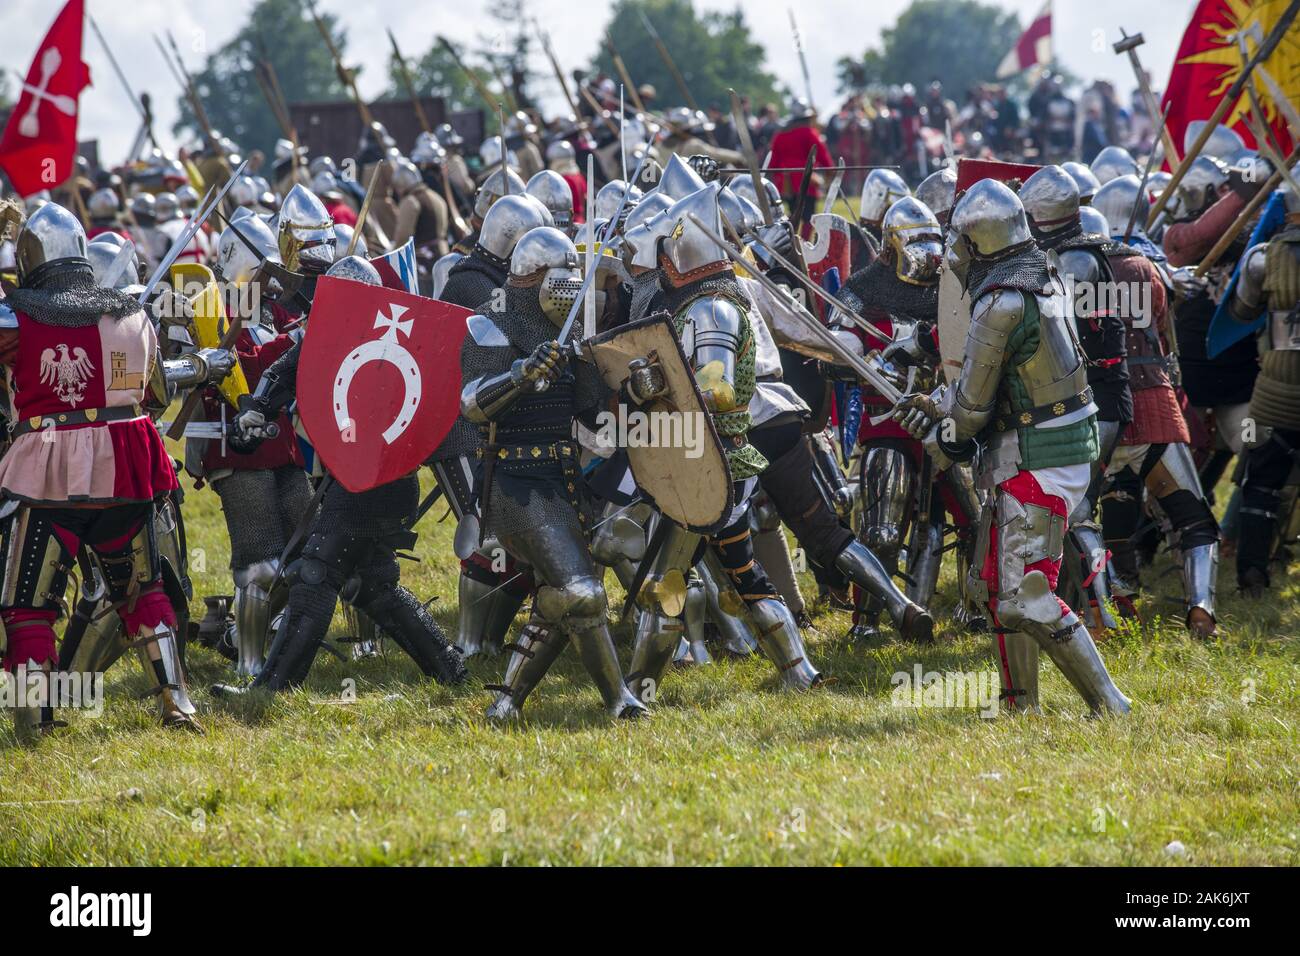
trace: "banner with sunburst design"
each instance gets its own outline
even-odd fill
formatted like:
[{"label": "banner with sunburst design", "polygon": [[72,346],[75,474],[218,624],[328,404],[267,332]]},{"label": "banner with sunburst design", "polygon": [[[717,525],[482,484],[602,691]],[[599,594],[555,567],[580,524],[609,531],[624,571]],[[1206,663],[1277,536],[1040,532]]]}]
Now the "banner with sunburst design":
[{"label": "banner with sunburst design", "polygon": [[[1171,105],[1167,124],[1181,152],[1186,127],[1191,121],[1208,119],[1220,100],[1241,73],[1243,66],[1242,42],[1247,56],[1252,55],[1286,10],[1289,0],[1199,0],[1181,42],[1164,95],[1164,103]],[[1280,110],[1274,96],[1277,91],[1300,110],[1300,30],[1294,24],[1262,66],[1269,78],[1264,77],[1258,68],[1253,75],[1263,111],[1275,139],[1284,154],[1292,148],[1293,138],[1287,124],[1284,109]],[[1245,121],[1250,114],[1250,99],[1244,91],[1225,116],[1223,123],[1237,131],[1251,148],[1257,144]]]}]

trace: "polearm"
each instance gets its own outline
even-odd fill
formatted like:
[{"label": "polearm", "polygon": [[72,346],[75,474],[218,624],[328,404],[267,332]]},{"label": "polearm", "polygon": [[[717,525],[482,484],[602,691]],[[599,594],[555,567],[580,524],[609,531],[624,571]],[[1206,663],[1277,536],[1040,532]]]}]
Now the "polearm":
[{"label": "polearm", "polygon": [[450,42],[443,35],[437,35],[436,40],[452,58],[458,67],[475,88],[476,91],[493,114],[499,114],[502,108],[500,103],[483,82],[476,72],[467,66]]},{"label": "polearm", "polygon": [[[812,167],[812,172],[865,171],[869,171],[878,169],[895,170],[902,169],[896,164],[840,164],[825,166],[816,165]],[[763,167],[763,173],[802,173],[806,167]],[[749,172],[748,167],[738,167],[720,166],[717,171],[721,174],[743,174]]]},{"label": "polearm", "polygon": [[788,8],[788,13],[795,49],[798,55],[808,98],[810,108],[815,108],[809,69],[807,64],[803,42],[797,24],[793,8]]},{"label": "polearm", "polygon": [[633,84],[632,79],[623,59],[614,44],[611,36],[607,29],[602,41],[616,69],[638,112],[649,113],[640,96],[638,88]]},{"label": "polearm", "polygon": [[[694,99],[684,78],[670,54],[664,42],[644,11],[639,11],[641,20],[660,56],[673,77],[688,107],[695,113],[700,113],[699,105]],[[716,145],[713,134],[709,131],[708,138]]]},{"label": "polearm", "polygon": [[738,250],[708,227],[691,212],[688,217],[735,263],[743,268],[770,293],[791,306],[791,314],[796,316],[819,338],[826,349],[856,373],[883,397],[896,404],[904,397],[899,389],[861,356],[848,349],[840,340],[797,301],[781,291],[781,287],[759,271],[751,269],[751,265]]},{"label": "polearm", "polygon": [[535,18],[532,24],[555,75],[556,79],[575,118],[580,117],[576,101],[563,74],[562,70],[552,47],[548,36],[543,31],[539,22]]},{"label": "polearm", "polygon": [[[570,309],[569,313],[556,338],[559,345],[564,345],[572,329],[580,307],[588,293],[598,269],[599,255],[589,265],[583,282]],[[614,214],[607,223],[605,231],[601,238],[601,246],[600,255],[603,256],[605,247],[615,234],[619,221],[626,207],[631,190],[624,190]],[[633,181],[639,179],[643,166],[649,155],[649,150],[644,150],[641,155],[633,176]],[[589,162],[589,169],[593,168]]]},{"label": "polearm", "polygon": [[298,159],[301,143],[298,132],[293,120],[289,105],[278,79],[278,75],[270,58],[263,54],[261,58],[261,67],[270,90],[283,116],[287,134],[293,148],[292,181],[296,183],[302,182],[303,170]]},{"label": "polearm", "polygon": [[[433,130],[420,102],[411,73],[394,35],[389,28],[388,34],[393,50],[393,56],[399,67],[399,71],[418,119],[425,133],[432,134]],[[464,221],[451,189],[446,163],[444,163],[441,175],[443,197],[448,209],[448,213],[452,227],[459,233],[462,239],[469,235],[471,231],[469,227]]]},{"label": "polearm", "polygon": [[155,34],[155,41],[176,78],[184,90],[204,134],[219,163],[230,176],[234,175],[224,149],[215,133],[192,78],[180,56],[179,49],[171,32],[167,31],[167,39],[175,59],[174,65],[160,39]]},{"label": "polearm", "polygon": [[1285,171],[1300,158],[1300,144],[1297,144],[1287,158],[1264,184],[1202,260],[1195,271],[1198,277],[1204,276],[1252,219],[1258,210],[1283,181]]},{"label": "polearm", "polygon": [[488,59],[489,67],[501,88],[510,110],[512,114],[519,112],[519,105],[512,89],[506,81],[499,68],[495,63]]},{"label": "polearm", "polygon": [[1263,42],[1224,95],[1201,131],[1184,156],[1171,178],[1153,204],[1146,224],[1148,230],[1152,228],[1157,218],[1163,211],[1204,146],[1227,112],[1237,101],[1256,65],[1270,57],[1300,11],[1300,0],[1291,1]]},{"label": "polearm", "polygon": [[[1127,53],[1132,68],[1149,117],[1153,119],[1160,111],[1145,71],[1136,52],[1137,48],[1145,43],[1144,36],[1140,33],[1130,36],[1121,28],[1121,41],[1111,45],[1115,53]],[[1173,165],[1179,162],[1178,151],[1170,133],[1166,127],[1153,137],[1153,142],[1163,142],[1167,159]]]},{"label": "polearm", "polygon": [[366,223],[376,188],[387,161],[386,159],[380,159],[371,178],[358,215],[357,222],[353,228],[353,233],[346,248],[345,257],[353,255]]},{"label": "polearm", "polygon": [[[1145,164],[1139,187],[1138,196],[1142,197],[1146,195],[1146,187],[1153,169],[1157,150],[1153,146]],[[1141,210],[1141,203],[1135,202],[1124,233],[1123,242],[1127,245],[1131,237]],[[1161,116],[1159,127],[1152,142],[1158,141],[1166,126],[1168,115],[1172,104],[1167,104]]]},{"label": "polearm", "polygon": [[432,127],[424,111],[418,96],[412,76],[394,34],[390,28],[386,30],[391,43],[393,58],[398,67],[399,74],[405,87],[423,131],[427,133],[432,133]]},{"label": "polearm", "polygon": [[349,91],[352,99],[358,110],[366,130],[371,129],[373,118],[367,105],[360,95],[355,82],[355,74],[344,65],[341,53],[334,41],[327,26],[318,14],[315,7],[315,0],[306,0],[307,9],[332,57],[338,77],[345,89]]},{"label": "polearm", "polygon": [[578,86],[579,92],[594,111],[595,115],[601,119],[612,133],[618,138],[622,135],[620,129],[605,112],[599,103],[585,86]]},{"label": "polearm", "polygon": [[154,147],[158,145],[152,131],[150,119],[143,106],[138,100],[104,36],[93,17],[87,13],[86,17],[98,39],[120,83],[139,114],[147,134]]},{"label": "polearm", "polygon": [[[892,344],[894,339],[862,317],[840,300],[825,290],[806,274],[786,259],[759,235],[755,234],[753,238],[775,261],[789,272],[803,285],[826,304],[851,320],[860,328],[873,336],[884,345]],[[752,274],[757,270],[747,269]]]},{"label": "polearm", "polygon": [[693,111],[699,112],[699,108],[690,91],[684,78],[666,47],[660,35],[648,17],[643,11],[639,11],[640,18],[660,57],[672,76],[686,104]]},{"label": "polearm", "polygon": [[770,226],[776,221],[765,186],[750,131],[738,92],[734,88],[729,90],[733,121],[736,129],[742,154],[745,158],[748,172],[751,178],[758,205],[764,220],[764,224]]}]

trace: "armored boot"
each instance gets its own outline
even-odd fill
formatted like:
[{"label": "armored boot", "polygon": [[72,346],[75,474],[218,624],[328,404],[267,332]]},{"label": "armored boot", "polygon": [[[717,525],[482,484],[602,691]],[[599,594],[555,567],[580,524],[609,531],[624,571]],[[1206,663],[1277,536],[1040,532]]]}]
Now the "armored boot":
[{"label": "armored boot", "polygon": [[424,674],[443,684],[461,684],[467,679],[468,674],[459,651],[447,642],[440,628],[429,612],[409,590],[397,585],[382,590],[360,608],[371,620],[414,660]]},{"label": "armored boot", "polygon": [[759,646],[767,657],[778,667],[782,688],[790,690],[805,690],[820,684],[824,679],[808,659],[801,635],[796,622],[788,607],[777,597],[761,599],[749,605],[748,610],[758,637]]},{"label": "armored boot", "polygon": [[226,595],[204,596],[205,612],[204,616],[198,623],[198,639],[200,644],[212,649],[231,662],[238,663],[237,629],[231,610],[235,597]]},{"label": "armored boot", "polygon": [[685,624],[681,618],[670,616],[657,609],[642,609],[638,614],[633,653],[626,682],[633,695],[644,704],[656,701],[664,672],[672,660],[685,633]]},{"label": "armored boot", "polygon": [[1033,635],[1037,642],[1085,701],[1094,715],[1106,713],[1123,715],[1131,711],[1131,702],[1114,684],[1099,653],[1091,635],[1074,613],[1062,617],[1058,630],[1050,631],[1045,628],[1035,628]]},{"label": "armored boot", "polygon": [[797,617],[805,612],[805,603],[801,593],[786,537],[777,518],[777,526],[772,529],[756,529],[752,537],[754,556],[767,575],[770,581]]},{"label": "armored boot", "polygon": [[127,641],[121,619],[113,610],[109,602],[105,600],[87,612],[79,606],[76,614],[86,613],[85,627],[80,629],[80,638],[73,642],[68,640],[76,620],[70,624],[60,649],[59,669],[63,671],[94,674],[106,672],[112,664],[130,649],[131,644]]},{"label": "armored boot", "polygon": [[882,607],[886,610],[904,638],[921,643],[933,640],[933,620],[928,612],[909,598],[899,589],[875,555],[859,541],[853,539],[835,559],[835,566]]},{"label": "armored boot", "polygon": [[1217,542],[1188,548],[1182,552],[1182,578],[1188,609],[1186,621],[1190,632],[1199,637],[1212,637],[1216,631],[1215,603],[1219,546]]},{"label": "armored boot", "polygon": [[919,526],[914,528],[909,545],[909,576],[911,580],[905,593],[910,600],[921,606],[929,606],[935,593],[942,562],[943,548],[943,527],[941,519],[927,524],[923,531]]},{"label": "armored boot", "polygon": [[358,660],[376,657],[381,653],[382,645],[375,621],[353,602],[360,587],[360,578],[354,578],[349,583],[349,594],[343,598],[342,609],[348,636],[340,640],[351,646],[351,659]]},{"label": "armored boot", "polygon": [[711,555],[707,554],[698,569],[704,588],[708,620],[712,622],[718,630],[721,645],[726,655],[738,658],[749,656],[757,649],[756,639],[749,629],[745,618],[740,616],[743,612],[743,601],[724,575],[719,575],[710,561]]},{"label": "armored boot", "polygon": [[525,597],[502,585],[483,582],[463,572],[459,575],[458,594],[458,630],[456,645],[465,658],[481,654],[495,656],[500,653],[503,641]]},{"label": "armored boot", "polygon": [[329,594],[329,600],[316,600],[318,589],[309,586],[294,585],[308,588],[309,596],[306,608],[287,608],[275,630],[261,670],[250,685],[214,685],[212,691],[220,696],[238,694],[252,688],[263,688],[274,692],[301,685],[306,679],[328,631],[333,613],[333,594]]},{"label": "armored boot", "polygon": [[616,651],[606,622],[602,619],[594,622],[581,620],[566,622],[570,639],[577,649],[584,666],[602,696],[607,712],[614,717],[628,719],[638,718],[647,712],[646,706],[632,694],[624,682]]},{"label": "armored boot", "polygon": [[[1094,612],[1096,622],[1101,628],[1112,629],[1118,626],[1108,606],[1111,590],[1109,569],[1110,554],[1102,538],[1101,529],[1093,522],[1087,521],[1069,526],[1066,540],[1071,544],[1067,549],[1066,560],[1076,560],[1075,570],[1083,575],[1078,583]],[[1071,549],[1075,551],[1074,556],[1068,553]]]},{"label": "armored boot", "polygon": [[[30,659],[24,669],[20,668],[17,674],[0,671],[0,687],[7,681],[12,683],[11,691],[14,702],[12,709],[15,735],[19,743],[26,746],[33,745],[57,726],[63,726],[55,720],[50,681],[51,670],[48,665],[43,668]],[[33,684],[30,675],[39,671],[43,676],[44,692],[36,701],[32,701]]]},{"label": "armored boot", "polygon": [[705,643],[705,625],[708,612],[708,601],[703,580],[698,571],[693,570],[688,578],[684,620],[686,630],[685,643],[692,662],[697,665],[709,664],[713,661]]},{"label": "armored boot", "polygon": [[202,733],[202,728],[194,717],[196,710],[189,697],[177,639],[171,627],[165,624],[160,624],[135,642],[146,674],[153,684],[150,694],[158,698],[163,727],[176,727]]},{"label": "armored boot", "polygon": [[497,697],[485,713],[490,720],[503,721],[519,718],[526,698],[538,684],[568,643],[568,634],[558,629],[553,630],[534,613],[522,630],[517,641],[507,646],[509,654],[502,685],[488,685],[488,689],[497,691]]},{"label": "armored boot", "polygon": [[233,575],[236,586],[234,609],[238,675],[242,677],[256,677],[262,667],[270,634],[271,607],[270,590],[276,579],[278,560],[261,562],[236,570]]},{"label": "armored boot", "polygon": [[1002,687],[1000,696],[1006,707],[1013,712],[1041,713],[1039,702],[1039,644],[1033,638],[1023,632],[1007,632],[995,634],[994,646]]}]

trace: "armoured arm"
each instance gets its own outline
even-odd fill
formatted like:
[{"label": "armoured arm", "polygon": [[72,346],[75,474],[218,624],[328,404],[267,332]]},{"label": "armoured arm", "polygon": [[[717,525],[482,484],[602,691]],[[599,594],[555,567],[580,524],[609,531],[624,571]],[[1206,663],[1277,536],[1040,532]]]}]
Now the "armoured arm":
[{"label": "armoured arm", "polygon": [[1006,349],[1010,334],[1022,321],[1024,310],[1023,293],[1013,290],[997,290],[983,296],[973,306],[971,323],[966,340],[964,362],[956,387],[946,390],[943,413],[953,421],[954,441],[962,442],[978,433],[992,416],[1001,379]]},{"label": "armoured arm", "polygon": [[530,356],[512,361],[504,371],[492,371],[493,364],[499,369],[513,351],[509,340],[486,316],[471,316],[467,324],[469,333],[462,354],[462,367],[466,375],[460,399],[461,414],[472,423],[483,424],[498,419],[525,393],[545,390],[558,374],[563,362],[563,354],[557,342],[542,343]]},{"label": "armoured arm", "polygon": [[691,360],[699,387],[711,409],[716,412],[730,412],[736,408],[735,390],[737,362],[746,332],[747,317],[735,303],[720,297],[703,297],[688,306],[682,333],[683,348]]},{"label": "armoured arm", "polygon": [[1265,308],[1265,298],[1263,286],[1265,275],[1267,243],[1261,243],[1252,247],[1245,253],[1243,265],[1235,287],[1233,296],[1229,303],[1229,313],[1233,319],[1245,323],[1254,322]]},{"label": "armoured arm", "polygon": [[[1079,320],[1087,320],[1095,317],[1097,299],[1097,283],[1106,279],[1097,257],[1082,249],[1068,249],[1060,254],[1061,276],[1072,284],[1072,294],[1076,326]],[[1082,306],[1089,300],[1095,308],[1088,309]]]},{"label": "armoured arm", "polygon": [[296,380],[299,360],[301,352],[301,341],[298,341],[266,369],[248,401],[269,420],[274,417],[293,400],[296,392]]}]

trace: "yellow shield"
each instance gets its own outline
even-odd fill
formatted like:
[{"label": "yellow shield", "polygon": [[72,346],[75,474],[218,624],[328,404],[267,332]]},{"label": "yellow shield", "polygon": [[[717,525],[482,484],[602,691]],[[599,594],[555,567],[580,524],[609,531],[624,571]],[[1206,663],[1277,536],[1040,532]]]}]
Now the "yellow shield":
[{"label": "yellow shield", "polygon": [[[204,265],[193,263],[173,265],[170,270],[170,277],[175,288],[186,296],[193,312],[191,329],[196,346],[200,348],[219,348],[228,326],[220,291],[212,271]],[[240,365],[237,360],[233,369],[219,385],[220,392],[232,406],[237,407],[239,398],[250,393],[249,385]]]}]

